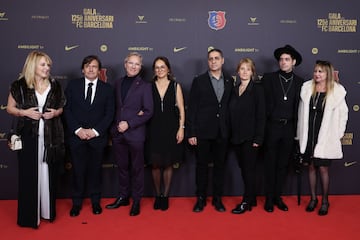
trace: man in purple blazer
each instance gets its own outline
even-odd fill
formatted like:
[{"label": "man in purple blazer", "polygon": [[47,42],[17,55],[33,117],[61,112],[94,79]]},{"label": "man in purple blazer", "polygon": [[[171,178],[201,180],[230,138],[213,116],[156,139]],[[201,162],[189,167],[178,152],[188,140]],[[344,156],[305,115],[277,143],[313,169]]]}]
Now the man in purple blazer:
[{"label": "man in purple blazer", "polygon": [[128,55],[124,60],[124,64],[127,75],[115,82],[116,107],[116,111],[114,123],[111,129],[113,144],[114,156],[118,166],[119,180],[119,193],[114,203],[107,205],[106,209],[114,209],[123,206],[129,205],[129,197],[132,192],[133,204],[130,211],[130,216],[135,216],[140,214],[140,201],[143,194],[144,184],[144,146],[146,126],[146,122],[152,117],[153,111],[153,104],[151,84],[144,81],[139,75],[142,63],[142,57],[139,53],[133,52]]}]

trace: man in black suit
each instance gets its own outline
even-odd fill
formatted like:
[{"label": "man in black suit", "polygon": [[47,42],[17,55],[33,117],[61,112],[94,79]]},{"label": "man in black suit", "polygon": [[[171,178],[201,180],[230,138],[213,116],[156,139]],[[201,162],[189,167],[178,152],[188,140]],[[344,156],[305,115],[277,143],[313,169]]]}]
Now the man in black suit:
[{"label": "man in black suit", "polygon": [[262,80],[265,92],[266,112],[267,121],[266,126],[266,133],[264,145],[265,149],[265,189],[266,199],[264,207],[265,211],[269,212],[273,212],[275,204],[281,211],[288,211],[288,207],[283,201],[281,197],[282,193],[282,188],[286,179],[290,157],[292,156],[297,123],[298,107],[301,87],[303,83],[303,79],[296,75],[293,71],[295,66],[301,65],[302,57],[290,44],[274,50],[274,56],[279,64],[279,70],[275,72],[264,74]]},{"label": "man in black suit", "polygon": [[102,210],[100,205],[101,191],[101,173],[102,167],[101,163],[103,158],[105,148],[108,142],[108,130],[113,119],[115,107],[114,93],[112,87],[108,84],[98,79],[101,66],[100,60],[97,56],[91,55],[84,58],[82,65],[82,70],[84,77],[70,81],[67,86],[65,93],[67,101],[65,106],[64,111],[68,134],[68,141],[72,159],[73,181],[72,185],[73,193],[72,197],[73,205],[69,215],[74,217],[79,215],[82,205],[85,189],[86,183],[92,204],[92,210],[94,214],[101,214]]},{"label": "man in black suit", "polygon": [[187,131],[189,144],[196,147],[196,188],[197,201],[193,209],[194,212],[201,212],[206,205],[208,174],[208,164],[212,159],[213,163],[213,180],[212,178],[213,196],[212,203],[217,211],[224,212],[225,208],[221,199],[223,192],[224,170],[224,165],[227,151],[229,130],[228,105],[233,82],[231,77],[222,72],[222,67],[224,63],[224,59],[222,51],[218,49],[211,49],[208,53],[208,71],[194,79],[192,84],[188,109],[188,114]]}]

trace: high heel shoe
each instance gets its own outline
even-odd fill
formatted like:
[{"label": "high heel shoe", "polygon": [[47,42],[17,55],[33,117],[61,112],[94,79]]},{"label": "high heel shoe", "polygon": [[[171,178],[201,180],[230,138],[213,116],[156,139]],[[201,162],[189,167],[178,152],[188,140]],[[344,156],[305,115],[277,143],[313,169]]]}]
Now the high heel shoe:
[{"label": "high heel shoe", "polygon": [[306,206],[306,211],[309,212],[313,212],[316,207],[318,203],[318,199],[311,199],[307,207]]},{"label": "high heel shoe", "polygon": [[156,196],[155,198],[154,205],[153,206],[154,210],[159,210],[161,205],[161,196]]},{"label": "high heel shoe", "polygon": [[167,196],[162,195],[161,197],[160,208],[162,211],[166,211],[169,207],[169,197]]},{"label": "high heel shoe", "polygon": [[246,202],[242,202],[242,203],[237,205],[235,209],[232,210],[232,213],[235,214],[241,214],[246,212],[247,211],[251,211],[252,209],[252,208],[251,204],[249,204]]},{"label": "high heel shoe", "polygon": [[322,204],[318,212],[318,215],[323,216],[327,215],[328,213],[328,209],[330,204],[328,203],[322,203]]}]

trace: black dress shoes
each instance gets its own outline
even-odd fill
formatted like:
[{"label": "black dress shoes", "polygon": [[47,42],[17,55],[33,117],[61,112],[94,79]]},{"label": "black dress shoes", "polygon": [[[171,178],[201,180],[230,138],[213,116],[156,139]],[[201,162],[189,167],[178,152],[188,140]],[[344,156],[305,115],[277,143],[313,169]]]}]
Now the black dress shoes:
[{"label": "black dress shoes", "polygon": [[102,209],[100,205],[101,204],[92,204],[92,210],[93,214],[98,215],[102,213]]},{"label": "black dress shoes", "polygon": [[204,197],[197,197],[197,201],[193,209],[193,212],[199,212],[203,211],[203,210],[206,205],[206,198]]},{"label": "black dress shoes", "polygon": [[306,211],[309,212],[313,212],[315,209],[318,203],[318,200],[316,199],[311,199],[307,207],[306,206]]},{"label": "black dress shoes", "polygon": [[140,203],[139,201],[135,201],[132,206],[130,212],[130,216],[136,216],[140,214]]},{"label": "black dress shoes", "polygon": [[242,203],[237,205],[235,209],[232,210],[232,213],[235,214],[242,214],[246,212],[247,211],[251,211],[252,209],[252,208],[251,204],[249,204],[246,202],[242,202]]},{"label": "black dress shoes", "polygon": [[274,203],[278,208],[279,209],[283,211],[288,211],[288,209],[287,205],[283,202],[281,198],[277,198],[279,199],[276,199]]},{"label": "black dress shoes", "polygon": [[328,213],[329,204],[327,201],[326,203],[322,203],[322,204],[318,212],[318,215],[323,216],[327,215]]},{"label": "black dress shoes", "polygon": [[274,206],[273,201],[267,198],[265,202],[264,209],[265,211],[269,212],[273,212],[274,210]]},{"label": "black dress shoes", "polygon": [[121,206],[128,206],[130,203],[128,198],[119,197],[111,204],[109,204],[105,206],[108,209],[115,209],[120,207]]},{"label": "black dress shoes", "polygon": [[221,197],[213,197],[212,201],[212,205],[214,206],[217,211],[221,212],[225,212],[226,210],[222,202]]},{"label": "black dress shoes", "polygon": [[79,215],[80,214],[81,206],[75,205],[73,205],[70,211],[70,215],[71,217],[75,217]]}]

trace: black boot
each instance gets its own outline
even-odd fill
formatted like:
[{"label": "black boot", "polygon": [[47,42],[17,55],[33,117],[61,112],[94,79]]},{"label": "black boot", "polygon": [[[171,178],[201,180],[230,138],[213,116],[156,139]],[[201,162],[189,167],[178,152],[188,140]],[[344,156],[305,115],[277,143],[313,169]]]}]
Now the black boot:
[{"label": "black boot", "polygon": [[156,196],[155,199],[153,207],[155,210],[159,210],[161,207],[161,196]]},{"label": "black boot", "polygon": [[161,198],[161,203],[160,207],[161,205],[161,210],[165,211],[166,210],[169,208],[169,200],[168,196],[166,196],[162,195]]}]

